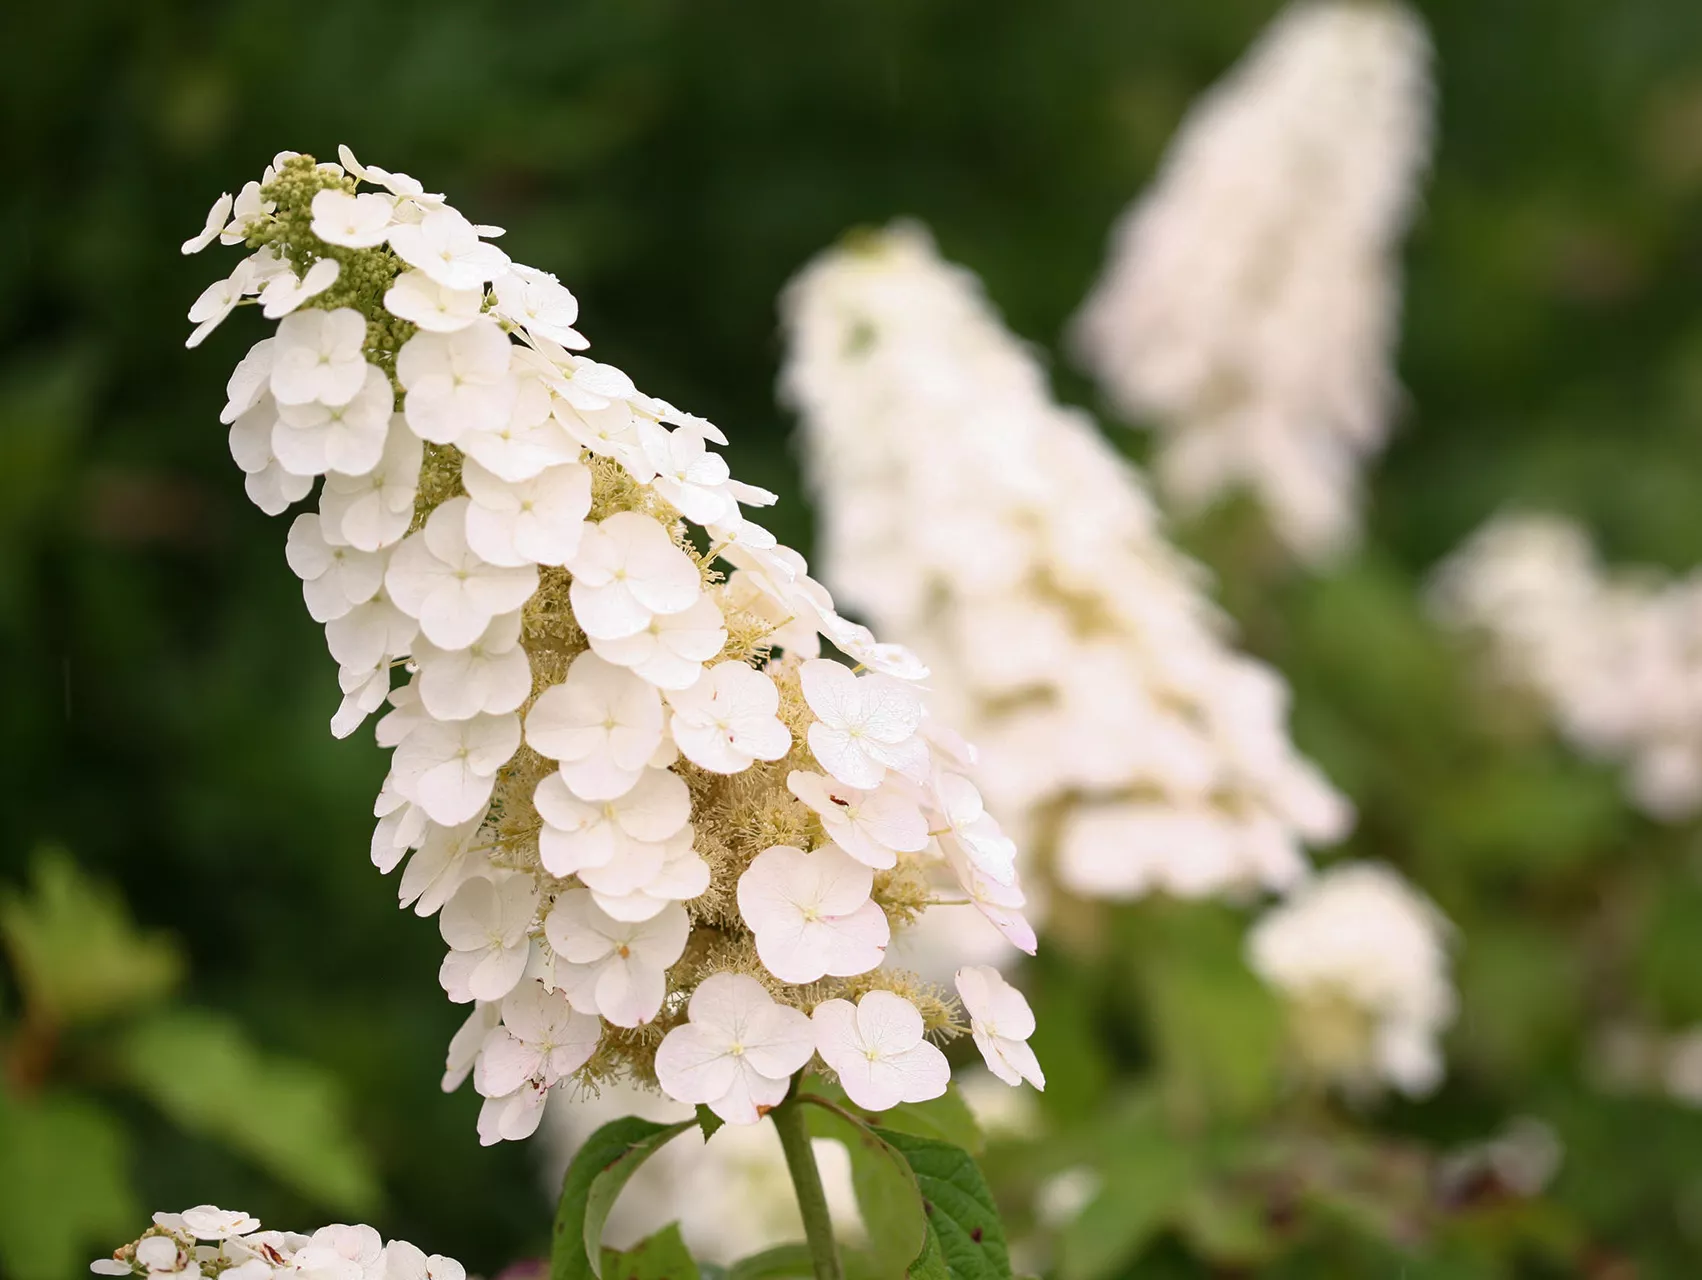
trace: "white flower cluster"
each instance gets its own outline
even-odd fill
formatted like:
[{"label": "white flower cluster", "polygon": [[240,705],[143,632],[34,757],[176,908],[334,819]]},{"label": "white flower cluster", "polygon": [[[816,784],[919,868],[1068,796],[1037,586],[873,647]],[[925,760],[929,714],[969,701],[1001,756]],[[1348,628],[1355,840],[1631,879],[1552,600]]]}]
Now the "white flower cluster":
[{"label": "white flower cluster", "polygon": [[[371,858],[384,873],[403,863],[401,903],[441,919],[444,990],[474,1011],[451,1048],[446,1088],[470,1076],[487,1101],[478,1124],[484,1142],[531,1134],[548,1090],[562,1080],[636,1076],[733,1121],[754,1122],[817,1054],[861,1106],[877,1109],[942,1093],[949,1070],[935,1039],[963,1030],[954,1002],[882,964],[891,935],[947,893],[979,908],[1020,947],[1033,949],[1010,843],[980,811],[963,744],[926,715],[918,659],[840,617],[802,559],[741,513],[774,497],[730,478],[717,427],[638,391],[624,372],[582,356],[575,297],[550,275],[510,262],[491,237],[408,176],[362,166],[344,149],[339,166],[286,152],[234,202],[223,196],[187,252],[220,237],[253,252],[195,305],[196,340],[250,294],[280,324],[236,368],[223,418],[255,502],[275,514],[321,485],[316,508],[294,517],[287,554],[340,668],[339,736],[388,703],[377,738],[395,752],[378,804]],[[996,1071],[1017,1063],[1040,1084],[1031,1056],[1009,1046],[1021,997],[972,976],[963,1001]],[[819,655],[825,635],[858,669]]]},{"label": "white flower cluster", "polygon": [[1331,867],[1306,883],[1257,923],[1247,939],[1250,966],[1286,999],[1289,1007],[1293,1041],[1308,1069],[1316,1076],[1363,1092],[1384,1081],[1411,1095],[1433,1090],[1444,1072],[1439,1037],[1455,1014],[1455,998],[1448,971],[1447,940],[1449,925],[1436,908],[1386,865],[1352,861]]},{"label": "white flower cluster", "polygon": [[1406,6],[1379,0],[1295,0],[1242,63],[1190,114],[1150,193],[1129,209],[1114,231],[1109,265],[1076,321],[1073,345],[1120,411],[1164,432],[1156,470],[1165,494],[1184,508],[1199,508],[1230,489],[1250,489],[1296,556],[1316,562],[1346,547],[1356,536],[1359,469],[1384,442],[1397,389],[1390,366],[1399,323],[1399,248],[1430,147],[1429,43],[1420,21]]},{"label": "white flower cluster", "polygon": [[155,1213],[154,1227],[136,1241],[91,1264],[92,1273],[111,1276],[182,1277],[187,1280],[217,1277],[227,1280],[266,1280],[274,1276],[310,1277],[314,1280],[466,1280],[462,1264],[441,1255],[429,1255],[406,1241],[394,1240],[386,1244],[374,1228],[364,1225],[329,1225],[309,1234],[261,1229],[260,1222],[244,1213],[202,1204],[178,1214]]},{"label": "white flower cluster", "polygon": [[1536,695],[1546,706],[1564,736],[1589,756],[1626,764],[1628,794],[1641,809],[1661,821],[1685,820],[1702,808],[1702,572],[1673,581],[1654,571],[1607,572],[1599,562],[1586,532],[1574,523],[1551,515],[1506,515],[1491,521],[1450,557],[1436,573],[1431,592],[1435,612],[1449,626],[1481,636],[1487,643],[1492,672],[1500,682]]},{"label": "white flower cluster", "polygon": [[[1165,541],[1139,475],[1108,447],[1085,414],[1055,403],[1035,355],[1005,329],[970,273],[942,261],[923,230],[902,226],[854,238],[811,264],[789,287],[784,304],[790,347],[783,390],[802,413],[828,579],[847,603],[935,663],[935,692],[981,746],[978,776],[1019,845],[1050,848],[1056,879],[1076,894],[1124,899],[1159,890],[1186,897],[1292,884],[1306,873],[1305,845],[1338,840],[1352,821],[1348,805],[1292,746],[1285,727],[1287,690],[1275,672],[1229,648],[1195,567]],[[947,806],[967,834],[984,822],[978,795],[957,782]]]}]

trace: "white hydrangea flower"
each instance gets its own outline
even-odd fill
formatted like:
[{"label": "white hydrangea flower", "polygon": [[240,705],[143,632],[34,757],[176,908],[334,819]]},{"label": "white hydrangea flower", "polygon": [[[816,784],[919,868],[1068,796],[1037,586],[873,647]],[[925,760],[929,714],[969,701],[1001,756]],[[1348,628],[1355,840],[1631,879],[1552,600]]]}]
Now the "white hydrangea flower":
[{"label": "white hydrangea flower", "polygon": [[370,1226],[336,1224],[307,1234],[260,1229],[261,1223],[246,1214],[202,1204],[179,1214],[155,1213],[153,1232],[90,1264],[90,1272],[101,1275],[215,1277],[219,1280],[265,1280],[273,1276],[299,1276],[319,1280],[465,1280],[465,1271],[454,1259],[424,1253],[404,1240],[386,1243]]},{"label": "white hydrangea flower", "polygon": [[643,631],[656,614],[679,613],[690,607],[702,591],[698,568],[655,519],[631,511],[617,513],[585,529],[580,548],[568,566],[574,574],[570,596],[576,619],[587,635],[616,640]]},{"label": "white hydrangea flower", "polygon": [[545,921],[545,935],[559,959],[554,978],[578,1010],[601,1015],[616,1026],[635,1027],[652,1021],[659,1011],[666,994],[666,970],[682,955],[691,925],[684,908],[674,903],[646,921],[616,921],[598,906],[588,889],[569,889],[559,897]]},{"label": "white hydrangea flower", "polygon": [[193,349],[199,346],[228,316],[247,294],[254,281],[254,268],[251,260],[244,260],[229,277],[208,286],[190,307],[186,317],[197,326],[185,343],[186,348]]},{"label": "white hydrangea flower", "polygon": [[574,794],[590,802],[619,798],[635,785],[662,741],[663,723],[661,700],[656,690],[629,672],[586,651],[574,659],[563,682],[543,691],[526,716],[526,742],[538,753],[561,764],[561,777]]},{"label": "white hydrangea flower", "polygon": [[259,1229],[261,1225],[258,1220],[243,1212],[223,1210],[213,1205],[202,1204],[183,1211],[179,1216],[185,1228],[201,1241],[221,1241],[234,1236],[246,1235]]},{"label": "white hydrangea flower", "polygon": [[451,332],[417,332],[396,355],[396,376],[407,392],[404,409],[409,426],[426,441],[441,444],[455,443],[465,432],[495,430],[506,424],[518,394],[518,383],[509,375],[512,345],[495,321],[483,317]]},{"label": "white hydrangea flower", "polygon": [[466,647],[483,634],[495,617],[520,609],[537,587],[537,570],[533,565],[502,566],[486,563],[468,546],[466,533],[469,498],[454,498],[434,510],[421,531],[409,535],[393,552],[384,576],[384,585],[399,608],[419,620],[424,636],[444,649]]},{"label": "white hydrangea flower", "polygon": [[[1084,416],[1057,403],[1033,351],[1004,328],[971,275],[942,261],[923,230],[902,225],[825,254],[791,285],[784,301],[790,348],[783,387],[802,412],[827,576],[846,603],[916,652],[894,650],[841,619],[802,566],[777,552],[739,556],[741,592],[772,591],[777,618],[815,613],[811,627],[900,690],[932,668],[931,705],[947,707],[981,749],[940,771],[932,804],[945,852],[973,902],[1019,947],[1033,947],[1021,891],[1011,889],[1017,848],[1047,840],[1048,866],[1071,893],[1125,899],[1156,891],[1202,895],[1288,888],[1306,874],[1305,847],[1339,840],[1352,820],[1347,805],[1289,742],[1282,680],[1230,648],[1197,568],[1170,547],[1139,475],[1109,448]],[[880,775],[863,739],[847,741],[851,718],[806,687],[817,757],[838,782],[863,788]],[[849,676],[823,663],[818,670],[844,689]],[[930,719],[917,723],[917,738],[933,737]]]},{"label": "white hydrangea flower", "polygon": [[817,1048],[811,1019],[796,1009],[777,1004],[754,978],[723,972],[707,979],[696,988],[687,1007],[688,1021],[670,1030],[656,1053],[656,1072],[663,1091],[680,1102],[705,1105],[730,1124],[752,1124],[785,1097],[791,1076],[807,1063]]},{"label": "white hydrangea flower", "polygon": [[972,1036],[990,1070],[1000,1079],[1013,1087],[1026,1079],[1038,1089],[1044,1089],[1044,1074],[1033,1051],[1027,1042],[1037,1026],[1032,1011],[1025,998],[992,966],[968,966],[957,971],[956,987],[970,1021]]},{"label": "white hydrangea flower", "polygon": [[784,845],[771,847],[756,857],[739,879],[737,898],[741,916],[755,935],[757,951],[766,969],[790,983],[812,983],[826,975],[851,977],[879,967],[890,939],[890,926],[882,909],[871,899],[873,871],[832,845],[810,852]]},{"label": "white hydrangea flower", "polygon": [[844,999],[829,1000],[817,1005],[812,1014],[817,1050],[824,1062],[837,1073],[848,1097],[858,1106],[871,1111],[884,1111],[903,1102],[923,1102],[946,1092],[951,1071],[942,1051],[925,1039],[922,1015],[911,1002],[889,991],[877,990],[866,993],[855,1005]]},{"label": "white hydrangea flower", "polygon": [[864,865],[877,870],[893,868],[900,852],[919,852],[927,847],[930,836],[928,822],[917,803],[889,788],[868,791],[846,785],[818,774],[794,770],[787,778],[788,789],[818,815],[829,838],[838,847]]},{"label": "white hydrangea flower", "polygon": [[1231,488],[1250,487],[1295,555],[1314,562],[1340,552],[1357,538],[1358,471],[1383,444],[1398,396],[1391,367],[1399,320],[1399,250],[1431,143],[1430,49],[1421,19],[1405,4],[1299,0],[1285,9],[1252,51],[1189,113],[1150,191],[1126,213],[1113,232],[1110,261],[1076,323],[1074,338],[1082,359],[1124,413],[1163,431],[1156,472],[1167,493],[1183,507],[1198,508]]},{"label": "white hydrangea flower", "polygon": [[[889,961],[895,933],[931,905],[928,889],[950,872],[1019,945],[1031,946],[1009,843],[965,780],[973,752],[922,709],[920,657],[844,619],[801,557],[743,514],[776,496],[735,480],[709,446],[728,444],[716,425],[638,390],[623,371],[584,356],[572,292],[484,244],[500,229],[473,224],[409,177],[362,165],[344,149],[339,166],[281,152],[216,235],[253,246],[237,273],[196,305],[199,326],[260,292],[262,316],[289,310],[275,336],[256,343],[228,380],[222,417],[251,496],[276,513],[323,481],[316,507],[293,524],[286,550],[339,669],[333,734],[346,735],[376,711],[375,740],[394,755],[373,811],[371,863],[398,876],[398,904],[438,923],[449,950],[438,975],[451,1000],[473,1006],[445,1056],[444,1088],[472,1079],[485,1098],[476,1126],[482,1143],[522,1139],[537,1129],[550,1090],[622,1073],[693,1094],[734,1120],[752,1121],[783,1096],[816,1048],[809,1010],[843,996],[919,989]],[[457,1265],[365,1230],[339,1229],[312,1239],[265,1232],[227,1240],[231,1280],[261,1280],[282,1266],[336,1280],[465,1280]],[[919,1097],[932,1062],[919,1037],[961,1031],[954,1005],[899,1003],[918,1019],[917,1044],[877,1036],[871,1078]],[[166,1244],[146,1246],[162,1268],[201,1267],[177,1219]],[[705,970],[716,954],[766,969],[759,976]],[[871,675],[819,661],[824,638]],[[659,1020],[667,1036],[630,1033]]]},{"label": "white hydrangea flower", "polygon": [[779,760],[791,747],[791,733],[776,715],[780,695],[771,677],[741,662],[727,661],[710,668],[702,677],[683,690],[669,690],[666,697],[673,712],[670,728],[675,743],[686,757],[710,772],[728,774],[741,772],[757,760]]},{"label": "white hydrangea flower", "polygon": [[392,314],[409,321],[422,330],[435,333],[451,333],[467,328],[483,314],[484,295],[477,289],[461,290],[446,288],[421,271],[410,271],[400,276],[385,296],[385,306]]},{"label": "white hydrangea flower", "polygon": [[317,193],[311,202],[313,234],[328,243],[351,248],[370,248],[385,242],[395,205],[394,199],[374,193],[354,194],[335,188],[327,188]]},{"label": "white hydrangea flower", "polygon": [[1358,1091],[1385,1080],[1404,1093],[1419,1095],[1432,1091],[1444,1074],[1439,1036],[1455,1014],[1455,998],[1448,974],[1446,943],[1448,925],[1436,908],[1386,865],[1348,862],[1328,869],[1262,918],[1248,936],[1247,950],[1250,966],[1289,1001],[1295,1044],[1309,1069]]},{"label": "white hydrangea flower", "polygon": [[681,691],[698,684],[704,664],[721,652],[727,639],[722,611],[710,595],[702,595],[686,609],[673,614],[654,614],[646,628],[632,635],[614,639],[590,638],[592,650],[605,660],[630,669],[648,683],[667,691]]},{"label": "white hydrangea flower", "polygon": [[483,243],[476,228],[457,212],[446,207],[429,211],[416,223],[404,223],[390,227],[388,238],[390,246],[400,258],[446,288],[465,290],[476,289],[503,274],[510,267],[507,255],[494,246]]},{"label": "white hydrangea flower", "polygon": [[368,365],[363,350],[367,328],[365,319],[356,310],[341,308],[331,311],[310,310],[291,313],[280,323],[272,352],[270,391],[280,405],[304,404],[315,401],[328,405],[345,405],[366,383]]},{"label": "white hydrangea flower", "polygon": [[218,237],[223,230],[233,205],[233,196],[228,192],[222,194],[210,208],[203,227],[198,234],[183,242],[181,251],[185,256],[198,253]]},{"label": "white hydrangea flower", "polygon": [[315,476],[330,472],[349,478],[364,477],[378,466],[385,450],[394,404],[392,388],[383,371],[369,364],[361,388],[345,404],[329,405],[317,401],[280,406],[272,434],[272,451],[282,465],[293,474]]},{"label": "white hydrangea flower", "polygon": [[832,776],[848,785],[868,790],[879,785],[890,769],[913,777],[926,770],[928,748],[917,732],[923,714],[920,700],[913,690],[894,678],[873,672],[859,677],[842,665],[822,658],[804,662],[800,675],[804,697],[817,719],[808,734],[811,751]]},{"label": "white hydrangea flower", "polygon": [[442,966],[439,979],[451,1000],[460,1003],[501,1000],[521,981],[531,950],[529,931],[533,927],[539,894],[532,877],[518,873],[498,873],[498,878],[480,876],[464,882],[443,908],[439,918],[441,934],[451,949]]}]

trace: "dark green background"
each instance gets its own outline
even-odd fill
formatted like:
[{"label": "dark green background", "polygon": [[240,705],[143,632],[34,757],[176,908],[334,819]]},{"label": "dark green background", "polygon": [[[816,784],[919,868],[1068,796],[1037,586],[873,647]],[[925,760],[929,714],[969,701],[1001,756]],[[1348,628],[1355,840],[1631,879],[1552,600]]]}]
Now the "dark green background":
[{"label": "dark green background", "polygon": [[[775,529],[807,550],[810,529],[786,419],[775,406],[775,295],[793,270],[851,225],[913,214],[978,273],[1016,331],[1050,347],[1097,271],[1109,223],[1148,177],[1189,100],[1230,64],[1276,9],[1268,0],[999,3],[640,0],[553,4],[75,1],[8,7],[0,22],[5,163],[0,226],[0,654],[4,655],[0,880],[16,881],[35,843],[53,837],[121,883],[139,916],[188,940],[196,1000],[237,1013],[261,1043],[323,1062],[345,1078],[386,1182],[382,1227],[489,1271],[543,1244],[548,1213],[527,1146],[475,1147],[475,1096],[437,1093],[442,1050],[460,1015],[438,992],[436,928],[394,909],[393,888],[367,864],[368,813],[384,765],[368,734],[330,739],[336,673],[282,558],[284,527],[247,506],[217,418],[228,368],[262,330],[246,312],[189,353],[183,311],[232,253],[178,256],[214,196],[256,176],[279,147],[330,156],[347,141],[365,161],[412,172],[477,220],[505,224],[513,257],[556,272],[579,295],[595,354],[728,430],[735,473],[783,493]],[[1256,647],[1296,680],[1300,734],[1365,811],[1353,849],[1401,863],[1462,923],[1466,1012],[1453,1043],[1455,1076],[1438,1101],[1385,1113],[1381,1123],[1446,1142],[1528,1111],[1556,1120],[1569,1147],[1558,1198],[1608,1256],[1643,1256],[1652,1275],[1686,1275],[1702,1244],[1679,1220],[1702,1215],[1702,1120],[1672,1105],[1602,1098],[1584,1069],[1589,1027],[1611,1014],[1680,1026],[1702,1018],[1702,894],[1694,829],[1657,830],[1619,805],[1613,780],[1487,704],[1422,620],[1413,592],[1428,566],[1503,502],[1547,503],[1588,519],[1614,557],[1689,567],[1702,545],[1702,8],[1686,0],[1441,0],[1422,6],[1438,45],[1441,116],[1435,173],[1411,247],[1402,373],[1412,404],[1373,480],[1366,552],[1322,581],[1252,572],[1244,536],[1199,535]],[[151,1145],[135,1172],[151,1208],[217,1199],[294,1226],[318,1211],[138,1113]],[[1064,395],[1091,399],[1079,376],[1058,369]]]}]

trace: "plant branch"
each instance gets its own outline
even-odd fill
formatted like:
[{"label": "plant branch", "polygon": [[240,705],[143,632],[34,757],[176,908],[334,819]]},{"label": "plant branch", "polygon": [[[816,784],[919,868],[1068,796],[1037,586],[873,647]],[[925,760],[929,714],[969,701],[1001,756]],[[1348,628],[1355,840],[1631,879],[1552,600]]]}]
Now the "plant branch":
[{"label": "plant branch", "polygon": [[811,1143],[800,1097],[793,1095],[769,1112],[779,1134],[788,1169],[795,1189],[817,1280],[844,1280],[825,1192]]}]

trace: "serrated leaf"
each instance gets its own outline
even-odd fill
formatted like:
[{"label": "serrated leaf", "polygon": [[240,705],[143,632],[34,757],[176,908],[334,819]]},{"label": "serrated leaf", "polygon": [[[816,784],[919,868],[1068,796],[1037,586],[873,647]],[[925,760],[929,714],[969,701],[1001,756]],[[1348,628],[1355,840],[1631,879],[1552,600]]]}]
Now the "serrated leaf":
[{"label": "serrated leaf", "polygon": [[625,1251],[603,1249],[601,1275],[610,1280],[701,1280],[700,1271],[686,1247],[677,1224],[671,1224]]},{"label": "serrated leaf", "polygon": [[[1011,1271],[1008,1250],[998,1210],[983,1175],[969,1152],[947,1143],[897,1131],[887,1134],[887,1141],[901,1154],[912,1169],[926,1205],[927,1222],[950,1280],[1011,1280]],[[928,1267],[931,1261],[925,1252],[917,1265]],[[930,1271],[913,1269],[912,1276],[930,1276]]]},{"label": "serrated leaf", "polygon": [[131,1084],[178,1125],[230,1147],[309,1199],[330,1208],[365,1215],[379,1203],[379,1184],[368,1154],[352,1136],[340,1090],[333,1076],[314,1065],[268,1054],[252,1044],[237,1024],[206,1011],[174,1010],[153,1015],[124,1032],[116,1056]]},{"label": "serrated leaf", "polygon": [[925,1252],[927,1231],[922,1194],[911,1167],[897,1149],[857,1116],[817,1094],[800,1094],[798,1099],[812,1103],[808,1125],[813,1136],[839,1141],[850,1155],[854,1190],[869,1239],[869,1251],[877,1276],[901,1276]]},{"label": "serrated leaf", "polygon": [[698,1104],[696,1108],[696,1120],[706,1141],[712,1137],[725,1123],[715,1112],[706,1105]]},{"label": "serrated leaf", "polygon": [[857,1107],[848,1097],[840,1086],[817,1077],[810,1077],[804,1087],[806,1091],[828,1099],[847,1112],[874,1128],[908,1133],[949,1143],[979,1155],[983,1148],[984,1139],[973,1113],[953,1084],[943,1096],[921,1103],[901,1103],[885,1111],[873,1112]]},{"label": "serrated leaf", "polygon": [[601,1232],[620,1189],[647,1157],[664,1143],[697,1123],[695,1119],[666,1126],[636,1117],[623,1117],[598,1128],[579,1150],[566,1171],[553,1228],[550,1273],[551,1280],[580,1280],[601,1275]]},{"label": "serrated leaf", "polygon": [[814,1275],[813,1258],[807,1245],[799,1243],[777,1246],[734,1263],[728,1271],[728,1280],[807,1280]]},{"label": "serrated leaf", "polygon": [[181,978],[183,966],[178,950],[168,935],[139,931],[115,888],[85,875],[65,850],[51,847],[38,851],[33,861],[29,894],[9,892],[0,898],[0,933],[14,966],[25,1004],[54,1024],[86,1023],[114,1013],[133,1011],[166,995]]},{"label": "serrated leaf", "polygon": [[88,1259],[134,1237],[141,1212],[128,1181],[129,1143],[117,1121],[102,1109],[79,1098],[50,1094],[15,1101],[0,1091],[0,1273],[12,1280],[51,1280],[86,1272]]}]

